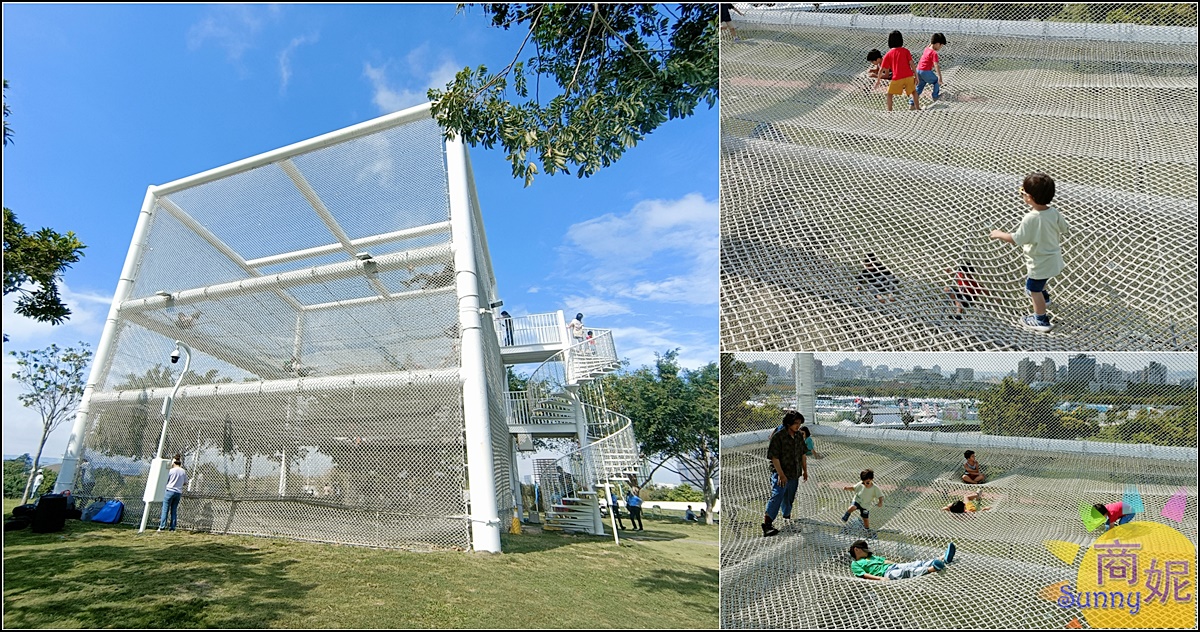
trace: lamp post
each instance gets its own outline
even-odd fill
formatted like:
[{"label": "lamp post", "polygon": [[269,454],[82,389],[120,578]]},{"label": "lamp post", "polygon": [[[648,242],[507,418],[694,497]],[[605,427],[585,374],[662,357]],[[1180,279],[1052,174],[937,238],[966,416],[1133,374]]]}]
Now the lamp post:
[{"label": "lamp post", "polygon": [[175,348],[170,357],[172,363],[178,363],[181,349],[186,357],[184,366],[171,394],[164,401],[162,411],[164,419],[155,457],[152,462],[147,480],[144,496],[144,507],[139,529],[139,533],[144,532],[147,523],[150,503],[156,500],[157,492],[160,486],[162,474],[164,470],[162,454],[165,444],[167,428],[174,399],[190,366],[191,355],[190,348],[185,344],[177,340]]}]

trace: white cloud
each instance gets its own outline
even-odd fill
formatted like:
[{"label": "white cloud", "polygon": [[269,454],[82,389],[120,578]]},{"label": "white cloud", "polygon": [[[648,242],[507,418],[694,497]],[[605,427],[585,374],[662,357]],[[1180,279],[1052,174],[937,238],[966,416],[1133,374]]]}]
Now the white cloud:
[{"label": "white cloud", "polygon": [[718,352],[716,345],[711,342],[712,336],[702,332],[690,332],[678,331],[667,323],[647,323],[651,327],[624,327],[614,330],[614,338],[622,357],[630,361],[630,369],[637,369],[643,366],[654,366],[656,352],[660,354],[673,349],[680,349],[677,361],[682,368],[695,369],[715,360]]},{"label": "white cloud", "polygon": [[444,54],[435,58],[426,42],[405,55],[404,64],[407,68],[402,77],[394,81],[389,77],[391,67],[397,64],[391,59],[377,66],[368,62],[364,62],[364,74],[371,83],[374,91],[372,100],[381,113],[385,114],[423,103],[427,100],[426,91],[433,87],[444,87],[463,66]]},{"label": "white cloud", "polygon": [[238,62],[247,50],[255,46],[256,35],[262,30],[264,22],[263,12],[272,17],[278,17],[279,11],[277,7],[267,8],[251,5],[228,4],[212,6],[207,16],[190,28],[187,36],[189,49],[195,50],[210,42],[225,50],[230,61]]},{"label": "white cloud", "polygon": [[318,41],[318,35],[314,34],[313,35],[303,36],[293,38],[289,45],[282,50],[278,56],[280,67],[281,82],[280,93],[285,92],[292,74],[291,65],[291,55],[301,45],[314,43]]},{"label": "white cloud", "polygon": [[19,293],[13,293],[3,297],[3,333],[10,337],[9,345],[44,345],[57,341],[60,345],[70,344],[79,339],[95,342],[99,337],[113,297],[87,292],[74,292],[66,283],[60,283],[60,295],[72,314],[66,322],[57,326],[33,320],[17,314],[15,308]]},{"label": "white cloud", "polygon": [[566,251],[573,260],[581,253],[590,259],[581,268],[580,278],[616,297],[651,301],[708,305],[717,302],[718,250],[718,202],[703,199],[700,194],[693,193],[676,200],[644,200],[624,215],[609,214],[573,225],[568,230]]},{"label": "white cloud", "polygon": [[610,316],[633,313],[628,306],[596,296],[585,297],[576,295],[562,298],[562,304],[571,307],[564,309],[565,317],[569,320],[574,317],[575,313],[584,313],[586,322],[589,318]]}]

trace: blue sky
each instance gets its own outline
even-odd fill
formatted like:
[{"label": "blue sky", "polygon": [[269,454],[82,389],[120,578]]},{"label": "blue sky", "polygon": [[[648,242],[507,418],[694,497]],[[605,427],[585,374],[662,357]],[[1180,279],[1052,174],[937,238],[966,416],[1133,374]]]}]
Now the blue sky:
[{"label": "blue sky", "polygon": [[[525,33],[494,29],[477,9],[456,15],[455,5],[5,5],[3,9],[3,72],[15,141],[3,149],[3,201],[31,231],[43,227],[75,231],[87,246],[83,260],[65,274],[66,299],[75,313],[68,324],[54,328],[14,316],[12,294],[4,300],[3,330],[12,337],[5,351],[40,348],[50,344],[97,343],[146,189],[423,102],[426,88],[444,85],[462,66],[483,64],[498,70],[510,61]],[[539,176],[529,189],[511,178],[511,168],[500,151],[471,150],[490,248],[505,308],[515,315],[550,311],[583,312],[588,326],[614,329],[618,352],[636,367],[653,362],[654,354],[678,346],[683,366],[693,369],[717,358],[717,110],[665,124],[614,166],[588,179]],[[19,405],[11,358],[4,356],[4,454],[35,450],[39,425],[36,416]],[[45,454],[61,457],[69,430],[62,427],[51,438]]]}]

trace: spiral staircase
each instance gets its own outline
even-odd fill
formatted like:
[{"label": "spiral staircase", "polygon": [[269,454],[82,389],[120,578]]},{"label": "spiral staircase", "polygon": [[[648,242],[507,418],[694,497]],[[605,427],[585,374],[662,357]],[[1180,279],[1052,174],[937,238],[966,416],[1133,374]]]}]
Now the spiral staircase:
[{"label": "spiral staircase", "polygon": [[598,378],[620,367],[610,330],[592,329],[590,339],[579,342],[568,340],[562,349],[552,354],[531,373],[525,391],[509,393],[510,430],[517,434],[527,434],[550,438],[573,438],[581,446],[557,459],[541,459],[536,462],[535,473],[545,509],[544,528],[601,534],[603,529],[598,500],[606,485],[627,487],[642,476],[643,470],[630,418],[605,408],[604,394]]}]

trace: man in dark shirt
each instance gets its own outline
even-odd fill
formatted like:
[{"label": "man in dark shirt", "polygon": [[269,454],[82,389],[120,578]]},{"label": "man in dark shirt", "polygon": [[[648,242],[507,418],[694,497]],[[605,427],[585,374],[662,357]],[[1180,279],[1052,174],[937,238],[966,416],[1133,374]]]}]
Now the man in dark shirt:
[{"label": "man in dark shirt", "polygon": [[795,411],[788,411],[784,416],[782,426],[771,435],[767,455],[772,465],[772,488],[771,497],[767,505],[762,531],[765,537],[777,535],[779,531],[772,524],[781,507],[785,519],[791,519],[792,507],[800,477],[807,481],[806,447],[799,429],[804,422],[803,416]]}]

